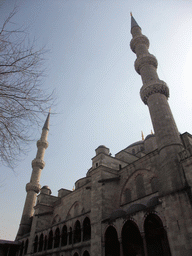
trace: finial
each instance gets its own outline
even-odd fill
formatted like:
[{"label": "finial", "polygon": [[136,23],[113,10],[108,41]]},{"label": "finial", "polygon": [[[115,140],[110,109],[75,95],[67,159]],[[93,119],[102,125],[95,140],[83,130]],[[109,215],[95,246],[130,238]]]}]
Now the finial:
[{"label": "finial", "polygon": [[51,113],[51,107],[49,110],[49,113]]},{"label": "finial", "polygon": [[151,129],[151,133],[153,136],[153,131]]},{"label": "finial", "polygon": [[142,139],[144,142],[144,135],[142,130],[141,133]]},{"label": "finial", "polygon": [[131,11],[130,14],[131,18],[133,16]]},{"label": "finial", "polygon": [[74,191],[75,190],[74,185],[72,191]]}]

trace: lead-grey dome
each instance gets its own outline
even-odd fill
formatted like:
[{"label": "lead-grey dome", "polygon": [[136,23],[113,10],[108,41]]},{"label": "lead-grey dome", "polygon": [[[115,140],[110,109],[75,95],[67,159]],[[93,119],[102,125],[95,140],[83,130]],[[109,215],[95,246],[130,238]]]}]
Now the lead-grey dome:
[{"label": "lead-grey dome", "polygon": [[118,218],[121,218],[126,216],[126,211],[125,211],[121,209],[116,209],[118,210],[113,211],[110,216],[110,220],[114,220]]},{"label": "lead-grey dome", "polygon": [[140,211],[142,211],[146,209],[146,206],[142,204],[134,204],[130,206],[127,211],[127,214],[130,215]]}]

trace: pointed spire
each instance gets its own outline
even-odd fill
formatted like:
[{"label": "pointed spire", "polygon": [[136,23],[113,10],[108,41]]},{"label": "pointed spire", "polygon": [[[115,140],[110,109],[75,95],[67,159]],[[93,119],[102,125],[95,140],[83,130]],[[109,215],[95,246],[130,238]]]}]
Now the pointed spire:
[{"label": "pointed spire", "polygon": [[138,26],[136,27],[140,27],[137,23],[133,16],[132,17],[132,12],[130,13],[131,17],[131,30],[132,28]]},{"label": "pointed spire", "polygon": [[50,114],[51,109],[50,109],[45,122],[43,128],[44,129],[49,130],[49,126]]},{"label": "pointed spire", "polygon": [[141,131],[142,141],[144,141],[144,136],[143,131]]}]

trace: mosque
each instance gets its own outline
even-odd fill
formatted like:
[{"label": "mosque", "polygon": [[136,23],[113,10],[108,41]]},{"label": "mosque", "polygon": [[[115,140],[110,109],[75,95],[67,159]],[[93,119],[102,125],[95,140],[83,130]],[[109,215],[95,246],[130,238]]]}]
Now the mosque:
[{"label": "mosque", "polygon": [[58,196],[51,195],[51,189],[47,186],[40,187],[40,176],[45,164],[43,160],[45,151],[48,146],[47,137],[48,137],[50,113],[48,115],[42,130],[41,138],[37,143],[37,156],[32,162],[32,173],[30,181],[26,186],[27,194],[19,229],[15,241],[9,244],[4,241],[3,248],[9,248],[6,255],[15,255],[19,256],[28,255],[41,256],[45,255],[56,256],[169,256],[192,256],[192,136],[188,133],[180,134],[178,130],[168,103],[169,90],[165,82],[159,79],[157,72],[157,59],[148,51],[149,45],[149,39],[142,34],[140,27],[131,15],[131,29],[132,39],[130,43],[131,50],[136,54],[135,69],[142,79],[143,84],[140,91],[141,100],[148,106],[153,126],[154,132],[142,140],[134,143],[119,152],[115,156],[111,156],[109,148],[103,145],[97,147],[95,155],[92,159],[92,165],[84,177],[76,181],[74,191],[61,188],[58,192]]}]

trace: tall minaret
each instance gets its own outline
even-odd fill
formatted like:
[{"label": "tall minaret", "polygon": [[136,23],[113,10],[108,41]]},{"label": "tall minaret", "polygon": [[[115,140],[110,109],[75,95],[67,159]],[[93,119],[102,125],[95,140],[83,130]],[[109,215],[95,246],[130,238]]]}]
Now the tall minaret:
[{"label": "tall minaret", "polygon": [[144,103],[148,106],[150,113],[157,142],[160,158],[159,180],[160,190],[161,195],[165,194],[181,189],[184,185],[184,178],[182,173],[179,167],[177,156],[178,152],[182,150],[182,144],[178,130],[176,125],[170,108],[167,100],[169,96],[169,90],[165,82],[159,79],[158,75],[156,71],[158,63],[156,59],[153,55],[148,52],[149,45],[149,41],[147,37],[142,34],[141,29],[131,14],[131,33],[133,38],[130,43],[131,50],[138,56],[135,62],[135,68],[138,74],[140,74],[142,79],[143,85],[140,91],[141,98]]},{"label": "tall minaret", "polygon": [[43,127],[41,136],[40,140],[37,141],[37,148],[38,148],[36,157],[32,162],[32,168],[33,168],[31,176],[30,182],[26,184],[26,191],[27,193],[25,203],[21,220],[19,229],[17,235],[16,239],[18,239],[24,235],[25,234],[30,232],[32,218],[34,211],[34,207],[36,203],[36,199],[37,195],[39,192],[41,187],[39,183],[42,169],[44,168],[45,164],[46,163],[42,160],[44,159],[45,150],[48,146],[47,137],[48,137],[49,127],[50,112],[49,112],[46,120]]}]

